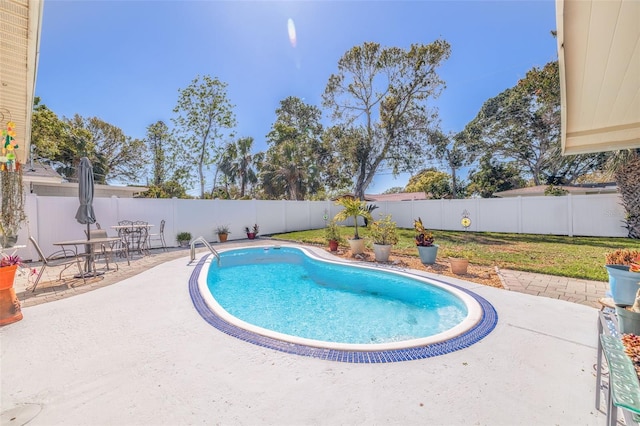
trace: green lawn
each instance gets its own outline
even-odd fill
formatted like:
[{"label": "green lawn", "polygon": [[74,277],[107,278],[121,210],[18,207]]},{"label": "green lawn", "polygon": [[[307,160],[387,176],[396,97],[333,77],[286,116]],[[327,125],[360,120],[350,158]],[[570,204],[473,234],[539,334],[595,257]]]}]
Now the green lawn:
[{"label": "green lawn", "polygon": [[[640,241],[626,238],[573,237],[544,235],[462,232],[456,231],[434,231],[435,243],[439,245],[438,258],[443,258],[461,253],[468,257],[471,263],[510,269],[593,280],[608,281],[608,276],[604,266],[606,253],[621,248],[640,249]],[[312,230],[273,235],[272,238],[306,243],[326,245],[323,229]],[[400,241],[394,246],[393,253],[418,256],[415,246],[413,229],[399,229]],[[354,227],[341,227],[341,233],[345,238],[353,236]],[[368,237],[368,229],[359,227],[360,237]]]}]

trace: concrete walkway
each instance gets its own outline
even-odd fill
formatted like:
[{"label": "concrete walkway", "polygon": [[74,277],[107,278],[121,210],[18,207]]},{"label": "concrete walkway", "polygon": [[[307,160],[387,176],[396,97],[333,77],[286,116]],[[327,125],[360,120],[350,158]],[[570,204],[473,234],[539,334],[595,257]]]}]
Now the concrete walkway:
[{"label": "concrete walkway", "polygon": [[501,269],[497,271],[500,278],[505,289],[522,293],[538,296],[542,296],[581,304],[597,308],[602,307],[598,300],[607,296],[604,295],[608,290],[608,283],[604,282],[547,275],[528,272]]},{"label": "concrete walkway", "polygon": [[[380,364],[351,364],[289,354],[254,345],[228,335],[210,326],[195,310],[187,286],[194,267],[184,249],[169,253],[155,253],[105,275],[101,281],[71,289],[47,290],[23,302],[41,301],[24,309],[24,320],[0,328],[0,424],[59,425],[164,425],[193,424],[278,425],[392,424],[403,425],[564,425],[604,425],[605,417],[594,405],[598,310],[584,305],[500,289],[443,276],[436,277],[469,290],[489,301],[499,315],[497,326],[488,336],[469,347],[444,355],[412,361]],[[46,303],[52,293],[63,299]],[[434,278],[434,274],[419,271],[415,274]]]}]

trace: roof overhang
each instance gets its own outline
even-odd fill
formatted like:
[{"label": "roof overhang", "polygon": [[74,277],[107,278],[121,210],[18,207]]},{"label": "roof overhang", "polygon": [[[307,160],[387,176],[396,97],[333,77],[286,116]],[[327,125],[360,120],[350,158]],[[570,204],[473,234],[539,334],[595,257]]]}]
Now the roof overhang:
[{"label": "roof overhang", "polygon": [[592,153],[640,147],[640,0],[556,0],[557,39],[560,75],[562,127],[562,149],[564,154]]},{"label": "roof overhang", "polygon": [[5,129],[7,122],[12,121],[16,124],[17,160],[25,164],[29,152],[31,129],[31,118],[34,98],[43,10],[43,0],[0,0],[0,126]]}]

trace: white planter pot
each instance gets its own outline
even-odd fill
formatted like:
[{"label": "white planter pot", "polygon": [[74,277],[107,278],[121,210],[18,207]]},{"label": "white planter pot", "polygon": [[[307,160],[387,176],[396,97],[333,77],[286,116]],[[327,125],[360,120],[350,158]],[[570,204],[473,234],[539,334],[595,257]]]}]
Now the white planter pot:
[{"label": "white planter pot", "polygon": [[349,244],[353,255],[357,254],[361,254],[364,253],[364,239],[360,238],[361,239],[348,239]]},{"label": "white planter pot", "polygon": [[388,262],[391,251],[392,245],[387,245],[373,244],[373,248],[375,256],[375,260],[378,262]]}]

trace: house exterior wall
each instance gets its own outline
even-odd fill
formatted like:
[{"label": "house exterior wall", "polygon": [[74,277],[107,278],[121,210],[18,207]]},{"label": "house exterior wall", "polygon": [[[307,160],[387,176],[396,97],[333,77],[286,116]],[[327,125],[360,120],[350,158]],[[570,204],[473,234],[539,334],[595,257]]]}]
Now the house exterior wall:
[{"label": "house exterior wall", "polygon": [[[426,227],[435,230],[463,230],[461,223],[462,215],[467,213],[472,222],[468,232],[499,232],[612,237],[626,237],[628,231],[622,226],[625,214],[617,194],[573,195],[557,197],[522,197],[502,199],[429,200],[394,202],[374,202],[380,207],[373,212],[374,219],[390,213],[400,228],[413,228],[413,219],[421,217]],[[165,237],[167,244],[177,246],[175,237],[179,232],[188,231],[195,237],[202,236],[209,241],[218,241],[213,229],[220,225],[230,225],[230,241],[247,238],[243,228],[258,223],[261,235],[301,230],[322,228],[341,208],[331,201],[201,200],[123,198],[94,198],[94,208],[97,220],[110,236],[117,233],[110,227],[122,220],[143,220],[155,225],[150,232],[157,232],[161,219],[166,220]],[[52,242],[85,238],[86,225],[81,225],[74,219],[79,203],[77,197],[55,197],[30,194],[26,199],[27,225],[20,232],[18,244],[27,244],[29,234],[35,236],[46,254],[55,250]],[[17,252],[25,260],[38,257],[31,246]],[[352,226],[352,218],[343,223]]]}]

